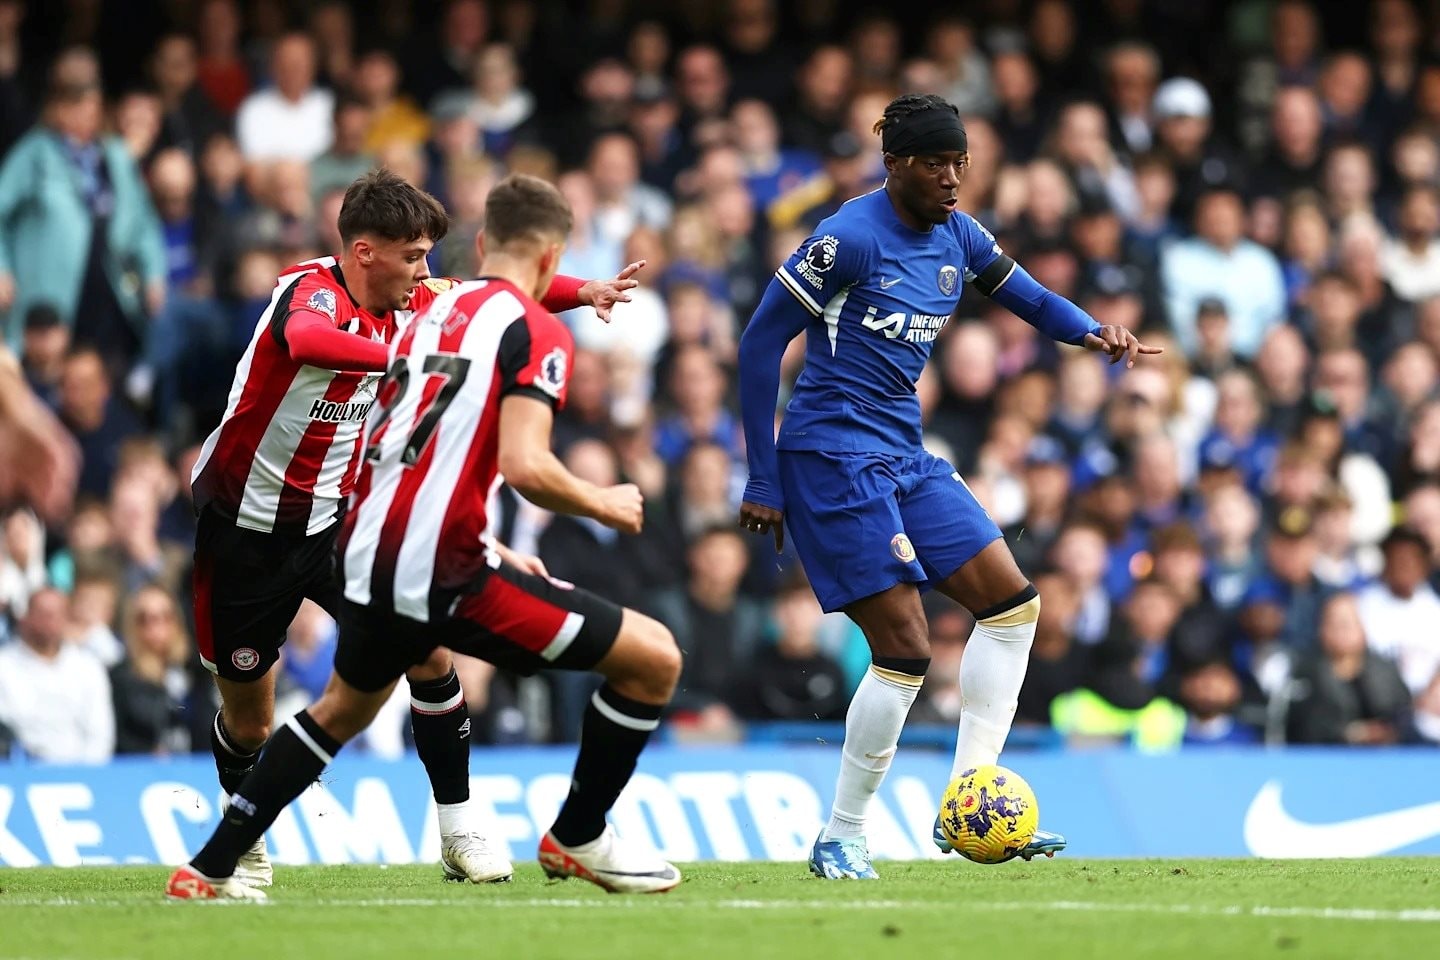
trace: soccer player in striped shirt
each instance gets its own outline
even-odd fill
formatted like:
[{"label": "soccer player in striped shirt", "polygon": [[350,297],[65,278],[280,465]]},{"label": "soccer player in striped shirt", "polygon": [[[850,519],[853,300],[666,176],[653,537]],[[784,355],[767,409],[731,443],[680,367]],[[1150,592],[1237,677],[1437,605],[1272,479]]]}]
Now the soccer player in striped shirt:
[{"label": "soccer player in striped shirt", "polygon": [[[333,552],[344,510],[359,471],[362,430],[395,337],[413,317],[459,281],[428,278],[425,256],[447,231],[447,215],[436,200],[385,169],[358,178],[347,190],[338,219],[344,254],[300,263],[283,272],[237,369],[223,420],[204,444],[192,478],[199,519],[193,582],[197,646],[205,664],[215,675],[222,705],[212,724],[212,746],[222,787],[232,794],[252,767],[273,726],[276,662],[289,625],[305,597],[338,615],[340,599]],[[432,783],[439,819],[442,861],[447,878],[483,882],[509,879],[512,867],[469,822],[469,719],[461,688],[447,652],[438,650],[408,671],[415,745]],[[632,264],[613,281],[554,280],[545,302],[557,311],[588,303],[604,316],[637,283],[629,277],[644,264]],[[273,874],[262,837],[242,859],[237,876],[255,886],[267,886]]]},{"label": "soccer player in striped shirt", "polygon": [[668,629],[648,617],[546,576],[538,560],[503,549],[487,536],[487,498],[501,478],[539,507],[591,518],[625,533],[641,531],[643,499],[633,483],[599,488],[571,474],[549,449],[554,411],[564,403],[574,348],[569,331],[533,298],[549,287],[571,225],[571,210],[552,185],[518,174],[496,186],[487,201],[481,277],[444,293],[402,333],[368,425],[364,461],[340,541],[344,597],[334,672],[322,698],[279,728],[203,850],[171,876],[166,893],[176,899],[264,899],[264,894],[234,880],[239,859],[284,808],[320,774],[343,744],[368,727],[403,673],[442,646],[523,672],[545,669],[592,670],[605,678],[586,711],[570,791],[539,847],[540,864],[551,877],[580,877],[613,892],[660,892],[680,883],[680,872],[659,855],[618,837],[605,820],[675,689],[682,658]]}]

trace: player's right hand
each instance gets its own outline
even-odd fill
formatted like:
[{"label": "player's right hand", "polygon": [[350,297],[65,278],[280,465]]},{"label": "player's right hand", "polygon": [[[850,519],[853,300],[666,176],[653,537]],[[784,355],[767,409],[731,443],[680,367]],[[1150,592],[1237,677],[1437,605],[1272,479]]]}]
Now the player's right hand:
[{"label": "player's right hand", "polygon": [[1127,368],[1135,366],[1136,355],[1157,355],[1164,352],[1164,347],[1145,345],[1132,333],[1121,325],[1102,325],[1097,333],[1087,333],[1082,345],[1087,349],[1109,355],[1111,365],[1125,359]]},{"label": "player's right hand", "polygon": [[747,530],[760,534],[773,533],[777,553],[782,552],[784,539],[783,512],[772,508],[746,501],[741,504],[738,521],[739,525]]},{"label": "player's right hand", "polygon": [[15,298],[16,290],[14,279],[9,275],[4,273],[0,273],[0,310],[7,310],[13,303]]},{"label": "player's right hand", "polygon": [[603,489],[601,494],[604,505],[603,514],[599,519],[606,525],[622,533],[637,534],[641,532],[643,524],[643,497],[638,486],[630,483],[624,483]]}]

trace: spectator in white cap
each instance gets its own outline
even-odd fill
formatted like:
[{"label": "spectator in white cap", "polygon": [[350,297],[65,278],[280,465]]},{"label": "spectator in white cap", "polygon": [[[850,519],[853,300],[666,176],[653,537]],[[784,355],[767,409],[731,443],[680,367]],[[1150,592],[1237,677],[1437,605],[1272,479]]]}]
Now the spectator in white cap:
[{"label": "spectator in white cap", "polygon": [[1204,86],[1189,77],[1174,77],[1161,84],[1155,94],[1152,111],[1156,125],[1157,147],[1171,162],[1175,172],[1177,187],[1170,214],[1181,223],[1189,223],[1193,216],[1195,201],[1205,188],[1221,183],[1236,181],[1241,175],[1238,158],[1212,135],[1211,100]]}]

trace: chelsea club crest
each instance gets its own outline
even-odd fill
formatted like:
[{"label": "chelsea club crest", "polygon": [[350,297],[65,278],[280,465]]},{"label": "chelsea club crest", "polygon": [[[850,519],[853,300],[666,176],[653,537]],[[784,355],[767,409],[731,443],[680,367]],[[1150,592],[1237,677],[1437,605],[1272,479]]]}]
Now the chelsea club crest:
[{"label": "chelsea club crest", "polygon": [[939,271],[937,280],[939,289],[944,295],[949,296],[954,294],[957,288],[958,274],[957,268],[951,265],[945,265]]}]

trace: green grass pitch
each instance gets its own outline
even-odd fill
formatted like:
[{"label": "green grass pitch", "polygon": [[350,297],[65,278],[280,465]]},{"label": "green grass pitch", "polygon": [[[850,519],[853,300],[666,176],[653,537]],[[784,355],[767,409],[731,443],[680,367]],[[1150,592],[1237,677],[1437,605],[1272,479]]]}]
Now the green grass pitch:
[{"label": "green grass pitch", "polygon": [[952,957],[1063,960],[1071,958],[1212,957],[1378,958],[1435,956],[1440,933],[1440,861],[1416,858],[1362,861],[1066,860],[984,867],[957,862],[879,863],[881,882],[823,882],[809,877],[803,864],[690,864],[683,886],[661,897],[612,896],[579,881],[547,882],[534,863],[521,864],[511,884],[482,887],[443,883],[437,866],[278,867],[268,905],[167,903],[162,892],[167,870],[150,867],[0,870],[0,960],[117,960],[123,958],[408,960],[412,958],[626,958],[726,958],[732,960],[901,957],[931,960]]}]

